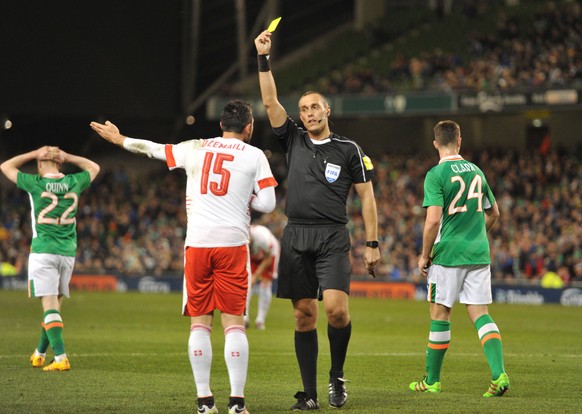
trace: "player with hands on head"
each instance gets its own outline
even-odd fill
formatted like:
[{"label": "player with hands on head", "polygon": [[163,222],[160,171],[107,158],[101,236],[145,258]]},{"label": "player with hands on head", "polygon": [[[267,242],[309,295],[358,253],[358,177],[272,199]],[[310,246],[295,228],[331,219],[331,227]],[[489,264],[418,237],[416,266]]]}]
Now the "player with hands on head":
[{"label": "player with hands on head", "polygon": [[212,355],[211,334],[215,310],[221,311],[221,320],[225,335],[224,356],[229,376],[231,389],[228,406],[229,414],[247,414],[244,391],[248,369],[249,347],[243,319],[250,277],[249,245],[250,207],[266,214],[274,209],[276,201],[274,188],[277,184],[265,155],[260,149],[249,145],[253,132],[254,120],[250,104],[241,100],[233,100],[226,104],[220,118],[222,136],[208,139],[194,139],[175,144],[160,144],[147,140],[124,137],[114,124],[108,121],[103,124],[92,122],[91,127],[104,139],[128,151],[165,161],[169,169],[182,168],[187,174],[186,197],[187,231],[185,243],[185,263],[182,314],[191,318],[188,352],[198,396],[198,414],[218,413],[210,383]]},{"label": "player with hands on head", "polygon": [[492,191],[483,173],[478,166],[464,159],[460,154],[462,138],[460,126],[454,121],[447,120],[436,123],[433,144],[439,155],[439,164],[431,169],[425,177],[423,206],[426,210],[422,249],[418,262],[420,274],[426,277],[431,320],[428,344],[426,350],[426,376],[419,381],[410,383],[409,388],[413,391],[437,393],[441,391],[440,372],[451,338],[451,314],[454,303],[458,301],[465,304],[469,316],[476,329],[491,371],[491,383],[484,397],[502,396],[509,388],[509,381],[504,365],[501,337],[498,327],[489,314],[487,305],[492,303],[490,259],[490,251],[487,233],[500,217],[499,209]]},{"label": "player with hands on head", "polygon": [[[99,165],[89,159],[71,154],[53,146],[46,146],[17,156],[3,162],[0,166],[1,170],[7,178],[29,194],[31,203],[33,233],[28,264],[28,296],[40,298],[43,310],[40,341],[30,359],[32,367],[43,367],[43,371],[67,371],[71,369],[69,359],[65,351],[65,343],[63,337],[63,320],[61,313],[63,298],[70,295],[69,285],[74,267],[77,248],[76,217],[80,194],[89,187],[100,171]],[[30,174],[19,171],[21,166],[32,161],[36,161],[39,174]],[[63,163],[70,163],[77,166],[82,172],[64,175],[60,170]],[[49,345],[54,352],[54,360],[48,365],[44,366]]]},{"label": "player with hands on head", "polygon": [[295,319],[295,350],[304,389],[295,395],[297,401],[292,410],[318,410],[317,382],[318,337],[316,327],[318,315],[318,298],[322,299],[328,323],[327,331],[330,346],[331,366],[329,373],[329,405],[336,408],[343,406],[346,402],[348,394],[345,386],[344,367],[352,328],[348,305],[351,270],[349,255],[351,245],[347,222],[347,198],[352,186],[360,198],[367,242],[364,259],[368,272],[373,275],[375,266],[380,258],[378,239],[377,212],[372,183],[374,172],[372,163],[356,142],[331,132],[329,122],[331,109],[324,95],[313,91],[304,92],[299,101],[299,115],[304,127],[299,127],[288,115],[278,99],[275,81],[270,67],[271,31],[265,30],[254,40],[258,56],[259,81],[262,99],[273,131],[286,152],[288,164],[288,188],[285,210],[288,220],[282,237],[277,296],[292,300]]}]

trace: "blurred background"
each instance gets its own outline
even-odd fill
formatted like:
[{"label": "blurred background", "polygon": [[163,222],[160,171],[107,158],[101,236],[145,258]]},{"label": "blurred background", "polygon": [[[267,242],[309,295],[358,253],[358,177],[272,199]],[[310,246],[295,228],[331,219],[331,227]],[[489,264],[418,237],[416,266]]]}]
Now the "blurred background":
[{"label": "blurred background", "polygon": [[[180,276],[186,220],[184,208],[185,175],[167,171],[162,163],[129,154],[99,139],[89,128],[89,121],[113,121],[125,135],[168,143],[220,135],[217,119],[225,102],[234,97],[250,100],[256,112],[254,144],[265,151],[279,182],[277,211],[255,219],[280,236],[286,220],[284,214],[286,165],[266,119],[259,96],[254,39],[274,17],[284,17],[273,36],[272,66],[282,104],[296,120],[298,98],[305,90],[318,90],[327,96],[332,106],[332,130],[357,141],[374,162],[377,172],[375,182],[383,262],[377,273],[381,281],[420,281],[415,262],[420,251],[424,213],[422,205],[424,175],[439,159],[431,143],[434,123],[450,118],[462,125],[463,156],[482,167],[501,207],[501,220],[490,234],[494,282],[539,285],[549,273],[562,287],[582,284],[582,115],[582,1],[498,0],[262,0],[99,0],[44,2],[0,2],[0,161],[44,145],[57,145],[67,151],[91,158],[102,165],[101,175],[81,199],[78,217],[79,249],[76,265],[77,273],[111,273],[125,275]],[[31,233],[28,196],[0,176],[0,261],[3,275],[25,274]],[[350,196],[349,208],[354,278],[366,278],[362,255],[365,241],[357,196]]]}]

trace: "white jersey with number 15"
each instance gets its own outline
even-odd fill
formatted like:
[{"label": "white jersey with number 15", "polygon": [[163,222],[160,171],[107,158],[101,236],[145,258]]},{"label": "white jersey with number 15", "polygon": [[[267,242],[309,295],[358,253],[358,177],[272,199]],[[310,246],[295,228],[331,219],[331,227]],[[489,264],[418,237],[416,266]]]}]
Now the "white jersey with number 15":
[{"label": "white jersey with number 15", "polygon": [[249,240],[250,214],[249,205],[252,194],[264,188],[277,185],[270,168],[267,158],[261,150],[238,139],[217,137],[210,139],[189,140],[174,145],[168,144],[165,148],[167,164],[170,170],[183,167],[187,175],[186,197],[187,229],[185,245],[193,247],[215,247],[236,246],[247,244]]}]

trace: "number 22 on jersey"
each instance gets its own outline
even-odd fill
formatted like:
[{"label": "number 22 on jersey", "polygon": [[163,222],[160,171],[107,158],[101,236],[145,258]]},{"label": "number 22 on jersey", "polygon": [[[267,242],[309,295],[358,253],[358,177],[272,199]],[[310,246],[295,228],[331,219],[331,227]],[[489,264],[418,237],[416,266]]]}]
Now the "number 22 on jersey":
[{"label": "number 22 on jersey", "polygon": [[[205,154],[202,172],[201,185],[200,194],[207,194],[208,191],[217,196],[222,196],[227,195],[231,172],[225,168],[224,163],[233,161],[235,157],[231,154],[208,152]],[[215,174],[220,176],[219,181],[210,181],[210,170]]]},{"label": "number 22 on jersey", "polygon": [[71,192],[64,194],[64,199],[72,199],[72,204],[62,213],[60,217],[47,217],[48,214],[57,207],[59,200],[58,196],[56,194],[45,191],[41,193],[41,197],[51,199],[51,203],[40,212],[38,216],[38,224],[66,225],[75,223],[75,217],[68,217],[76,208],[78,204],[78,194]]}]

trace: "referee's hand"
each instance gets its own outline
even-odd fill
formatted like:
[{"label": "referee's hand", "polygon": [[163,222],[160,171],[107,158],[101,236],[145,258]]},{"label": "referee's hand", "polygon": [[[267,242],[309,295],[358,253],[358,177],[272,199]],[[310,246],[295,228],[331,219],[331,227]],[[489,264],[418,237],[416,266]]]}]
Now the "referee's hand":
[{"label": "referee's hand", "polygon": [[271,46],[271,37],[272,33],[267,30],[264,30],[255,40],[255,45],[257,50],[257,54],[260,55],[266,55],[270,54]]},{"label": "referee's hand", "polygon": [[374,248],[366,247],[364,258],[366,267],[368,274],[375,278],[376,277],[375,272],[375,267],[377,263],[378,263],[380,259],[380,255],[379,248]]}]

